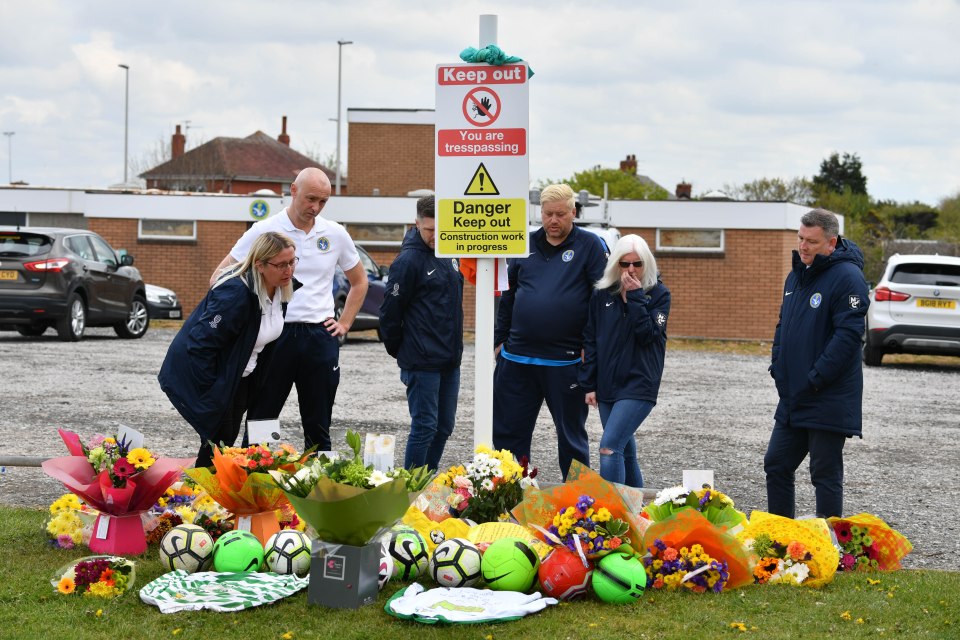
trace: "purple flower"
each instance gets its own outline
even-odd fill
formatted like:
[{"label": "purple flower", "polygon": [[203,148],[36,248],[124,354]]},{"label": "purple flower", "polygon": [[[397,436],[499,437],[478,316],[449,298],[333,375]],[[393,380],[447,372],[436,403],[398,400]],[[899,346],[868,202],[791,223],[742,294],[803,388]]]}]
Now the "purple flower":
[{"label": "purple flower", "polygon": [[595,501],[592,497],[587,495],[579,496],[578,502],[576,504],[576,509],[581,512],[585,512],[593,505]]},{"label": "purple flower", "polygon": [[706,503],[709,502],[712,496],[709,489],[704,492],[703,497],[699,501],[699,508],[703,508]]}]

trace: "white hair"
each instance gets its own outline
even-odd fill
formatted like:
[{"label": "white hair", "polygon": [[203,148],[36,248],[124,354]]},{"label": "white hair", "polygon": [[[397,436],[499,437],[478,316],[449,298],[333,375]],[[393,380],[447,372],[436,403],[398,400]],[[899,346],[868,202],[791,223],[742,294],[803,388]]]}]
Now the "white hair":
[{"label": "white hair", "polygon": [[597,289],[606,289],[614,287],[618,293],[621,285],[619,261],[626,255],[635,252],[644,263],[641,283],[644,291],[650,291],[657,283],[657,268],[656,261],[645,240],[640,236],[633,234],[623,236],[618,240],[610,254],[603,276],[595,285]]}]

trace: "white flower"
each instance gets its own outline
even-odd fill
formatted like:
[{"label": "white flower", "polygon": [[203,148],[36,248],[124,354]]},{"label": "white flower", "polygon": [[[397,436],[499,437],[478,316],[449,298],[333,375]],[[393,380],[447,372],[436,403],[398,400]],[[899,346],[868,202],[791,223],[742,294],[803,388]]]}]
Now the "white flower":
[{"label": "white flower", "polygon": [[371,486],[375,487],[380,485],[391,481],[391,478],[389,477],[383,472],[379,470],[374,470],[369,477],[368,481]]},{"label": "white flower", "polygon": [[488,491],[492,491],[494,488],[494,484],[492,480],[487,478],[481,482],[481,486],[484,490]]},{"label": "white flower", "polygon": [[532,486],[536,488],[540,488],[536,480],[536,479],[528,477],[522,477],[520,480],[520,485],[522,489]]},{"label": "white flower", "polygon": [[689,490],[682,486],[677,486],[664,489],[658,493],[654,502],[655,505],[660,506],[670,502],[676,505],[681,506],[685,504],[689,491]]}]

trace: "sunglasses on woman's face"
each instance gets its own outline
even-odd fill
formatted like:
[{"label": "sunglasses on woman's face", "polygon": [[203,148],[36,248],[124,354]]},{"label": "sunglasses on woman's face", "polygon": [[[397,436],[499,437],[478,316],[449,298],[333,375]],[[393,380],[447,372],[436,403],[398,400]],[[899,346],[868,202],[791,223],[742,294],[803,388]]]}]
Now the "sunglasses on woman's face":
[{"label": "sunglasses on woman's face", "polygon": [[619,266],[624,269],[628,268],[632,265],[636,268],[642,268],[644,263],[641,259],[640,260],[631,262],[627,261],[619,261]]}]

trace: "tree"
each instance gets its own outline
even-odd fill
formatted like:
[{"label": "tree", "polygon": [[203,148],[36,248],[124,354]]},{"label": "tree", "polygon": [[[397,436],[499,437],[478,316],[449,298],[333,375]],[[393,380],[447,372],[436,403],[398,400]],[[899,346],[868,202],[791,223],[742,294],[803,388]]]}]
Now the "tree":
[{"label": "tree", "polygon": [[956,243],[960,243],[960,191],[958,193],[950,197],[945,198],[939,202],[939,209],[938,226],[932,230],[930,234],[932,238]]},{"label": "tree", "polygon": [[[608,198],[613,199],[650,200],[668,200],[668,192],[651,181],[646,181],[641,177],[616,169],[596,167],[576,173],[570,178],[559,181],[567,184],[576,192],[584,189],[595,195],[603,195],[605,183],[608,187]],[[547,185],[541,181],[540,188]]]},{"label": "tree", "polygon": [[848,188],[852,194],[861,195],[867,195],[867,179],[862,173],[862,164],[857,154],[843,153],[842,160],[838,153],[833,153],[829,158],[822,161],[820,167],[820,173],[813,178],[813,183],[821,192],[826,191],[841,194]]},{"label": "tree", "polygon": [[803,176],[786,181],[780,178],[763,178],[737,186],[728,184],[723,186],[723,191],[738,200],[768,202],[790,202],[803,205],[811,205],[815,198],[812,182]]}]

